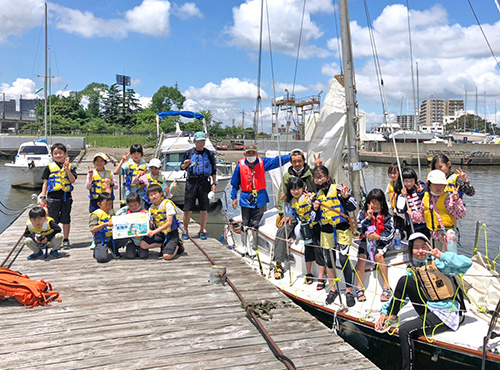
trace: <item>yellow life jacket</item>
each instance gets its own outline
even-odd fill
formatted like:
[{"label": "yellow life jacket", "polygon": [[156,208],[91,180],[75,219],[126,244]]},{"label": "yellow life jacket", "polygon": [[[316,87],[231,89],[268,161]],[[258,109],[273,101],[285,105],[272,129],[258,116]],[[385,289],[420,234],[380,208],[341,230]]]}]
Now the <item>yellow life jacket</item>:
[{"label": "yellow life jacket", "polygon": [[[343,208],[337,195],[337,184],[331,184],[326,195],[322,188],[317,194],[317,199],[321,204],[334,209],[338,212],[343,212]],[[324,225],[328,224],[335,225],[341,222],[341,216],[337,213],[322,207],[320,207],[321,211],[321,223]]]},{"label": "yellow life jacket", "polygon": [[455,173],[453,174],[452,174],[448,177],[447,178],[448,184],[445,188],[445,192],[450,193],[452,193],[457,186],[457,181],[459,177],[459,175]]},{"label": "yellow life jacket", "polygon": [[[152,218],[157,228],[161,227],[163,225],[167,222],[166,207],[167,203],[171,203],[175,211],[176,209],[175,203],[168,199],[164,199],[159,206],[152,204],[149,210]],[[163,231],[164,234],[167,234],[172,231],[178,228],[179,224],[176,215],[174,215],[173,220],[171,226]]]},{"label": "yellow life jacket", "polygon": [[394,186],[395,182],[394,181],[390,181],[387,191],[388,191],[389,202],[388,203],[392,210],[393,209],[394,209],[396,205],[396,201],[397,197],[395,193]]},{"label": "yellow life jacket", "polygon": [[50,217],[46,217],[46,219],[42,225],[41,227],[35,227],[30,219],[27,221],[26,225],[29,231],[33,234],[40,234],[42,237],[42,239],[48,235],[49,235],[55,231],[50,227],[50,222],[55,220]]},{"label": "yellow life jacket", "polygon": [[312,205],[308,199],[307,198],[305,194],[303,194],[297,199],[292,197],[291,206],[295,211],[296,212],[299,219],[303,222],[309,222]]},{"label": "yellow life jacket", "polygon": [[[65,170],[64,167],[60,167],[56,162],[52,162],[48,165],[50,173],[48,179],[48,189],[47,187],[48,192],[58,191],[61,190],[65,192],[69,192],[73,190],[73,187]],[[68,171],[71,171],[71,163],[68,169]]]},{"label": "yellow life jacket", "polygon": [[[92,181],[92,185],[89,191],[90,193],[89,197],[92,199],[97,199],[99,195],[105,191],[105,179],[109,179],[111,181],[112,178],[111,171],[106,169],[102,177],[96,169],[93,170]],[[113,191],[112,186],[111,188],[111,194]]]},{"label": "yellow life jacket", "polygon": [[[102,241],[107,241],[109,237],[110,239],[112,236],[112,227],[106,226],[94,234],[94,239],[99,239]],[[110,214],[107,213],[101,209],[97,209],[97,210],[91,213],[91,215],[96,215],[98,218],[98,224],[100,225],[104,223],[109,222],[111,218]]]},{"label": "yellow life jacket", "polygon": [[130,190],[130,187],[135,187],[139,189],[143,189],[144,188],[144,184],[140,183],[132,183],[132,182],[141,172],[145,172],[147,168],[146,162],[137,164],[131,159],[128,160],[129,171],[126,177],[126,185]]},{"label": "yellow life jacket", "polygon": [[160,172],[158,176],[159,177],[154,177],[151,173],[147,173],[146,175],[148,182],[147,187],[148,187],[155,184],[160,186],[163,187],[163,184],[165,180],[164,176]]},{"label": "yellow life jacket", "polygon": [[[442,230],[441,225],[439,221],[435,210],[430,210],[430,196],[429,192],[426,192],[423,197],[424,215],[425,220],[427,228],[432,231]],[[455,224],[455,220],[453,216],[449,213],[445,206],[445,200],[449,193],[445,192],[438,198],[438,200],[435,205],[440,216],[442,220],[443,226],[446,228],[453,228]]]}]

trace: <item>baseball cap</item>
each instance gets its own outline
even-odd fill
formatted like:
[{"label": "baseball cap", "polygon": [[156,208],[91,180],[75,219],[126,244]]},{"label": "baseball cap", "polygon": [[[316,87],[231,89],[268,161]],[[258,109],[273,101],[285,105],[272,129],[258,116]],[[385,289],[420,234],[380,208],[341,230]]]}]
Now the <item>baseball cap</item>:
[{"label": "baseball cap", "polygon": [[245,153],[250,152],[257,152],[257,146],[253,144],[249,144],[251,145],[246,146],[245,151]]},{"label": "baseball cap", "polygon": [[149,163],[149,167],[152,167],[161,168],[162,166],[161,160],[157,158],[152,158],[154,159],[151,159]]},{"label": "baseball cap", "polygon": [[408,240],[408,242],[418,239],[422,239],[429,243],[431,243],[430,242],[427,236],[424,234],[420,232],[413,232],[415,233],[411,234]]},{"label": "baseball cap", "polygon": [[107,154],[100,152],[98,153],[96,153],[93,158],[93,160],[94,162],[96,158],[101,157],[104,161],[108,162],[109,160],[109,158]]},{"label": "baseball cap", "polygon": [[429,172],[427,177],[427,181],[429,181],[433,184],[442,185],[448,185],[448,180],[447,182],[446,175],[440,170],[433,170]]},{"label": "baseball cap", "polygon": [[200,131],[194,134],[194,141],[206,141],[207,139],[207,137],[205,133]]}]

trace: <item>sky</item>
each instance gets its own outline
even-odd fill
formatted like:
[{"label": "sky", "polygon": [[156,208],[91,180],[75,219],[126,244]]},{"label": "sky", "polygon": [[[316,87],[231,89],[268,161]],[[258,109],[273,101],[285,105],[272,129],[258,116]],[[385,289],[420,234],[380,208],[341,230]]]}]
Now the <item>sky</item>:
[{"label": "sky", "polygon": [[[185,110],[212,110],[215,121],[222,121],[224,125],[251,125],[256,104],[258,80],[261,0],[204,0],[190,1],[144,0],[57,0],[48,3],[49,15],[48,40],[51,58],[52,93],[67,94],[71,91],[80,91],[93,82],[113,84],[116,74],[131,76],[132,87],[145,108],[154,94],[161,86],[176,86],[186,98]],[[357,94],[360,109],[366,112],[368,128],[383,122],[383,112],[367,20],[370,19],[390,114],[411,114],[414,104],[410,55],[414,63],[414,76],[418,64],[418,90],[420,100],[429,98],[464,99],[467,90],[467,110],[478,114],[494,122],[496,105],[500,111],[500,71],[467,0],[416,1],[350,0],[349,5]],[[263,45],[261,63],[261,119],[259,129],[270,133],[271,97],[282,97],[287,89],[299,98],[326,93],[332,77],[340,73],[338,17],[337,4],[331,0],[268,0],[264,2]],[[43,85],[44,67],[43,0],[0,0],[0,93],[5,93],[5,99],[32,98]],[[494,54],[500,59],[500,13],[495,0],[469,0],[472,5]],[[44,97],[41,90],[36,96]]]}]

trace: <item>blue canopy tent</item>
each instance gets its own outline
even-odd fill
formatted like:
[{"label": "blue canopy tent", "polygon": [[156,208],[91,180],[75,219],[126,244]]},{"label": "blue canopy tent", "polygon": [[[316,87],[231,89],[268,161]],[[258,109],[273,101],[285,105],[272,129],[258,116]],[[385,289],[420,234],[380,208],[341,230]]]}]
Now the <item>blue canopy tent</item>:
[{"label": "blue canopy tent", "polygon": [[[205,133],[207,132],[206,128],[206,124],[204,120],[205,116],[200,113],[189,111],[163,111],[165,112],[161,112],[157,113],[156,119],[157,127],[157,135],[159,138],[159,123],[160,119],[164,119],[165,117],[178,116],[182,116],[186,118],[195,118],[199,120],[203,120],[203,125]],[[176,126],[177,130],[175,131],[180,131],[180,129],[178,125]]]}]

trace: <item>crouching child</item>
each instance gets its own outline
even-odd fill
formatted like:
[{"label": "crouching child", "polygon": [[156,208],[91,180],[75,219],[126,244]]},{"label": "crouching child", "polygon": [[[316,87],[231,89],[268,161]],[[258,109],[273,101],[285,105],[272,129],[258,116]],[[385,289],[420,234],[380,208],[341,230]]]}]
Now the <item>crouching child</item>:
[{"label": "crouching child", "polygon": [[[134,213],[148,213],[148,210],[142,208],[141,199],[140,195],[137,193],[132,192],[126,196],[126,203],[127,205],[121,208],[116,212],[116,216]],[[125,254],[126,258],[131,259],[135,258],[139,254],[140,244],[142,237],[137,235],[134,237],[124,239],[126,244],[125,249]]]},{"label": "crouching child", "polygon": [[107,262],[109,258],[108,253],[108,249],[111,251],[112,257],[116,259],[121,258],[121,256],[118,249],[126,243],[126,240],[113,240],[112,235],[112,224],[110,212],[113,205],[112,194],[104,192],[99,194],[97,201],[97,205],[99,208],[90,214],[89,227],[93,235],[95,244],[94,253],[94,257],[98,263]]},{"label": "crouching child", "polygon": [[[39,258],[44,255],[44,249],[49,247],[51,248],[50,255],[53,258],[60,258],[61,254],[57,251],[61,248],[63,241],[63,235],[61,234],[61,229],[57,223],[51,218],[47,216],[46,211],[42,207],[36,206],[29,211],[29,219],[27,222],[24,235],[25,239],[25,244],[33,253],[28,256],[27,259],[31,260]],[[44,258],[48,258],[47,254]]]},{"label": "crouching child", "polygon": [[176,214],[176,206],[170,199],[164,199],[162,187],[155,184],[147,188],[147,195],[152,204],[149,210],[151,217],[151,224],[152,228],[144,238],[140,241],[139,258],[148,258],[148,249],[156,248],[160,248],[160,256],[167,260],[173,259],[175,256],[184,252],[184,248],[179,236],[179,223]]}]

